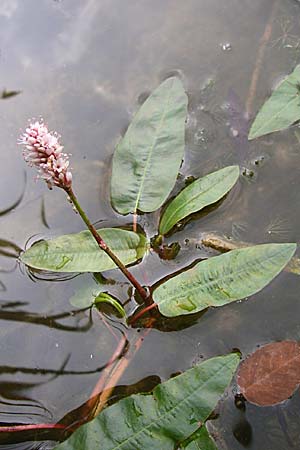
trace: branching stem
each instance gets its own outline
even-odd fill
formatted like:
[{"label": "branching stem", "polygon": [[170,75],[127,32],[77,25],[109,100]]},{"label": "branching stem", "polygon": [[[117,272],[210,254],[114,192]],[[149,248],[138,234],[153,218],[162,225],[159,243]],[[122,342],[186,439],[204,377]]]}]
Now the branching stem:
[{"label": "branching stem", "polygon": [[90,221],[88,217],[82,208],[71,186],[64,189],[84,222],[96,241],[100,249],[104,251],[111,259],[121,271],[129,281],[136,289],[141,297],[144,301],[148,301],[149,297],[147,292],[141,285],[115,254],[108,246],[99,234],[95,228]]}]

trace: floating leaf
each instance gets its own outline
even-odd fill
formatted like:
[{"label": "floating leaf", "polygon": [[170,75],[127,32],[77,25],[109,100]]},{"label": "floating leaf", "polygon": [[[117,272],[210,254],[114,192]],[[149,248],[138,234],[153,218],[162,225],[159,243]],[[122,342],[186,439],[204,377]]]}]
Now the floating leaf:
[{"label": "floating leaf", "polygon": [[283,401],[289,398],[298,386],[300,382],[300,343],[292,341],[283,341],[266,345],[258,350],[246,359],[242,364],[239,370],[237,380],[241,392],[247,400],[261,406],[266,406],[275,404]]},{"label": "floating leaf", "polygon": [[[102,249],[100,249],[89,231],[83,231],[79,233],[61,236],[55,239],[39,242],[24,252],[21,258],[22,262],[31,267],[43,270],[62,272],[99,272],[115,268],[115,265]],[[106,243],[125,265],[132,263],[143,257],[147,249],[148,245],[146,238],[143,235],[120,229],[114,228],[98,229],[99,233]]]},{"label": "floating leaf", "polygon": [[122,305],[114,298],[108,294],[103,292],[102,292],[94,299],[94,303],[96,307],[100,307],[101,304],[107,304],[111,306],[117,313],[119,317],[125,317],[126,313]]},{"label": "floating leaf", "polygon": [[298,65],[293,72],[282,81],[262,107],[256,117],[251,127],[249,134],[249,140],[277,131],[285,129],[300,119],[300,65]]},{"label": "floating leaf", "polygon": [[187,113],[187,98],[181,82],[178,78],[173,77],[164,81],[145,102],[137,113],[123,138],[116,148],[113,159],[111,187],[111,197],[114,208],[121,214],[133,213],[137,211],[152,212],[159,208],[167,198],[175,183],[179,168],[183,157],[184,147],[185,121]]},{"label": "floating leaf", "polygon": [[[222,253],[234,250],[234,249],[248,247],[249,247],[254,245],[247,242],[240,241],[236,241],[231,238],[229,238],[212,233],[204,233],[201,238],[199,242],[205,246],[212,248]],[[300,275],[300,259],[297,257],[293,257],[285,267],[284,270],[293,274]]]},{"label": "floating leaf", "polygon": [[211,306],[217,307],[254,294],[267,285],[286,265],[296,250],[296,244],[265,244],[231,251],[222,255],[210,258],[197,264],[192,268],[170,279],[154,290],[153,299],[158,305],[161,314],[168,317],[194,313]]},{"label": "floating leaf", "polygon": [[107,408],[92,421],[82,426],[66,441],[56,448],[63,450],[90,450],[94,449],[109,450],[173,450],[177,443],[184,440],[198,429],[200,423],[204,422],[214,409],[217,403],[231,379],[239,362],[239,357],[236,353],[210,359],[178,376],[156,387],[151,395],[132,395]]},{"label": "floating leaf", "polygon": [[205,425],[204,425],[192,435],[192,437],[187,440],[186,444],[182,445],[179,449],[190,450],[217,450],[217,448],[214,443],[207,430]]},{"label": "floating leaf", "polygon": [[185,188],[179,194],[167,207],[161,219],[159,230],[160,234],[166,234],[177,222],[191,214],[202,209],[207,206],[216,202],[222,198],[233,186],[236,182],[239,176],[239,166],[229,166],[208,175],[195,181]]}]

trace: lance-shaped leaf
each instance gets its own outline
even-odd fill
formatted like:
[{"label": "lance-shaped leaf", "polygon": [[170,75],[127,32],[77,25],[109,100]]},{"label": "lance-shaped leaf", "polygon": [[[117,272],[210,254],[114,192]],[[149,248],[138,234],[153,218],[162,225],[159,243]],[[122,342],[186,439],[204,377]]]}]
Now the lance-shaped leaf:
[{"label": "lance-shaped leaf", "polygon": [[[76,234],[64,235],[54,239],[39,242],[23,253],[21,257],[22,262],[31,267],[43,270],[61,272],[99,272],[115,268],[116,266],[103,250],[101,250],[89,231],[83,231]],[[133,232],[115,228],[99,229],[99,234],[111,249],[125,265],[131,264],[144,256],[148,246],[146,238],[142,235]]]},{"label": "lance-shaped leaf", "polygon": [[249,140],[277,131],[285,129],[300,119],[300,65],[298,65],[293,72],[282,81],[262,107],[255,119],[251,127],[249,134]]},{"label": "lance-shaped leaf", "polygon": [[111,186],[111,198],[114,208],[121,214],[133,213],[137,211],[152,212],[159,208],[167,198],[175,183],[179,168],[183,157],[184,147],[185,121],[187,113],[187,98],[181,82],[178,78],[173,77],[164,81],[145,102],[137,113],[123,138],[116,148],[113,159]]},{"label": "lance-shaped leaf", "polygon": [[180,450],[217,450],[217,448],[215,444],[209,434],[207,430],[205,425],[202,425],[201,428],[194,433],[182,446],[181,444]]},{"label": "lance-shaped leaf", "polygon": [[160,234],[167,234],[177,222],[191,214],[202,209],[207,206],[216,202],[222,198],[233,186],[236,182],[239,176],[239,166],[230,166],[225,168],[221,169],[193,182],[179,193],[166,209],[161,219],[159,230]]},{"label": "lance-shaped leaf", "polygon": [[293,255],[296,249],[296,244],[264,244],[231,251],[222,255],[210,258],[197,264],[192,268],[170,279],[153,291],[153,300],[158,304],[159,310],[164,316],[171,317],[186,314],[195,313],[211,306],[217,307],[254,294],[266,286],[285,266]]},{"label": "lance-shaped leaf", "polygon": [[69,439],[56,448],[60,450],[90,450],[94,449],[109,450],[173,450],[176,444],[184,440],[198,429],[200,423],[204,422],[212,412],[230,381],[239,363],[239,356],[235,354],[212,358],[176,377],[156,387],[151,395],[132,395],[107,408],[92,421],[78,429]]}]

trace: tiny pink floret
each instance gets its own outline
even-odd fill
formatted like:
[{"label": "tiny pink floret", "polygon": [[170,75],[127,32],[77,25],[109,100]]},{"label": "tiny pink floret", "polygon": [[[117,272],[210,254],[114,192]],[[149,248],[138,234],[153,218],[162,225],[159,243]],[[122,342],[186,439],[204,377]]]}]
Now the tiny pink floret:
[{"label": "tiny pink floret", "polygon": [[26,162],[29,166],[37,168],[39,173],[38,178],[44,179],[50,189],[54,186],[65,188],[71,187],[72,181],[72,174],[69,168],[69,158],[68,154],[62,152],[63,148],[59,141],[60,137],[57,133],[50,132],[42,120],[31,123],[29,126],[19,139],[18,143],[24,146],[23,151],[23,155]]}]

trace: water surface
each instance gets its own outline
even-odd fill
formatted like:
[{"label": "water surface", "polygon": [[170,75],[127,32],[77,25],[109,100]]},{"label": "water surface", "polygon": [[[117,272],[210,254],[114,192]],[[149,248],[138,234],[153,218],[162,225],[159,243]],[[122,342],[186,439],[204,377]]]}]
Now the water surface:
[{"label": "water surface", "polygon": [[[290,0],[185,0],[127,0],[2,0],[0,7],[0,89],[21,90],[20,94],[0,101],[2,149],[0,153],[0,211],[10,210],[0,216],[0,300],[1,310],[0,421],[2,425],[42,423],[54,423],[86,401],[116,346],[116,341],[96,313],[74,312],[69,300],[76,292],[94,283],[90,274],[64,278],[32,273],[15,261],[17,252],[39,239],[84,229],[60,190],[48,191],[45,185],[34,181],[34,173],[24,166],[16,140],[30,117],[44,117],[50,128],[61,132],[66,151],[71,153],[75,190],[92,220],[106,226],[131,224],[131,218],[118,216],[109,205],[109,185],[111,160],[115,145],[143,100],[164,78],[175,74],[182,78],[189,97],[189,116],[187,126],[186,155],[176,193],[187,176],[199,177],[226,165],[239,164],[244,172],[237,186],[218,207],[190,222],[168,238],[169,242],[179,241],[182,248],[175,261],[161,261],[154,252],[131,271],[145,284],[152,284],[197,259],[213,254],[199,245],[201,233],[208,231],[255,243],[299,241],[300,225],[299,203],[300,145],[296,135],[297,127],[250,143],[245,139],[248,123],[244,115],[262,36],[268,23],[271,27],[271,36],[266,45],[251,108],[254,115],[279,80],[299,62],[300,41],[299,26],[300,10],[298,2]],[[244,356],[264,343],[286,339],[299,339],[299,320],[298,277],[284,272],[260,293],[247,301],[238,302],[181,322],[160,321],[146,337],[141,348],[119,382],[118,395],[151,388],[156,384],[206,358],[239,348]],[[263,408],[247,405],[245,413],[236,409],[231,392],[220,407],[220,418],[212,425],[220,448],[236,450],[246,447],[254,450],[299,448],[299,394],[285,404],[274,408]],[[2,448],[45,448],[42,435],[36,434],[37,444],[26,442],[33,436],[2,437]],[[112,271],[104,275],[119,282],[112,288],[123,303],[128,297],[128,286],[117,272]],[[139,224],[150,237],[156,233],[158,214],[139,217]],[[111,321],[117,337],[124,331],[123,325]],[[132,337],[138,332],[134,330],[128,333]]]}]

